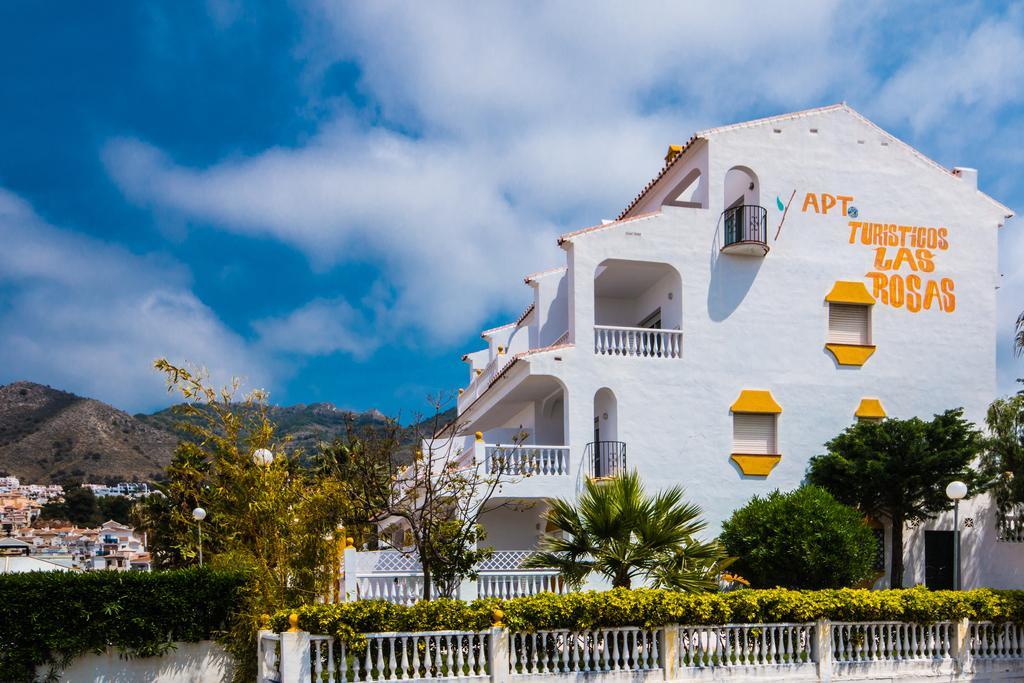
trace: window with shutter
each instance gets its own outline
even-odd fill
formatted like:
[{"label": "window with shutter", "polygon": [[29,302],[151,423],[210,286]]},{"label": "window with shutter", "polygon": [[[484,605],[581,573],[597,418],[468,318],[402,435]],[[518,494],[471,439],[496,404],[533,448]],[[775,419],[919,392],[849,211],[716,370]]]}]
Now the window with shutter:
[{"label": "window with shutter", "polygon": [[776,438],[776,414],[733,413],[733,453],[755,455],[773,455],[778,453]]},{"label": "window with shutter", "polygon": [[842,303],[829,303],[828,342],[837,344],[860,345],[871,345],[870,324],[870,317],[871,307],[867,305]]}]

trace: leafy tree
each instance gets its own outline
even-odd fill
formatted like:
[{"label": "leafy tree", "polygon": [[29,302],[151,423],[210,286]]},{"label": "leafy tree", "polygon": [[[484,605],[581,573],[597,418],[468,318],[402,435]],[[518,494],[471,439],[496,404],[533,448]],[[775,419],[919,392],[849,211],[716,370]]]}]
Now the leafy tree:
[{"label": "leafy tree", "polygon": [[604,483],[588,480],[578,502],[561,499],[553,500],[544,516],[548,524],[560,530],[560,534],[548,535],[541,539],[537,552],[527,560],[526,567],[556,567],[570,586],[579,587],[592,572],[610,578],[613,587],[630,588],[635,578],[649,579],[657,585],[691,591],[712,590],[717,587],[717,576],[728,563],[725,553],[715,542],[701,542],[695,537],[706,528],[700,507],[683,502],[684,492],[680,487],[674,487],[651,496],[647,494],[635,470]]},{"label": "leafy tree", "polygon": [[[168,569],[191,566],[198,559],[198,529],[191,513],[209,496],[207,484],[212,462],[199,444],[190,440],[181,440],[176,448],[167,472],[167,482],[156,487],[160,495],[151,495],[142,500],[135,509],[134,520],[139,529],[147,532],[149,549],[156,567]],[[220,550],[220,538],[207,532],[204,541],[205,556],[212,557]]]},{"label": "leafy tree", "polygon": [[985,441],[985,452],[982,458],[984,472],[993,479],[993,492],[999,505],[1004,507],[1024,504],[1024,392],[1015,395],[995,400],[988,409],[986,419],[989,432]]},{"label": "leafy tree", "polygon": [[[490,502],[501,485],[511,479],[512,458],[494,459],[489,468],[474,460],[472,451],[464,451],[457,446],[458,425],[443,423],[443,401],[435,401],[434,418],[414,423],[411,436],[418,443],[428,443],[428,448],[416,450],[410,461],[402,458],[401,437],[405,432],[393,421],[386,429],[349,427],[345,438],[322,453],[318,464],[349,484],[350,505],[353,516],[374,529],[382,525],[393,526],[406,541],[394,542],[387,533],[379,538],[380,543],[418,558],[423,576],[423,600],[438,596],[452,597],[462,577],[476,578],[476,565],[493,552],[478,545],[486,537],[478,519],[485,512],[500,507]],[[518,449],[519,438],[510,448],[510,453]]]},{"label": "leafy tree", "polygon": [[944,491],[950,481],[963,480],[974,494],[984,487],[985,478],[971,466],[983,447],[982,435],[962,415],[962,408],[936,415],[928,422],[915,417],[908,420],[886,419],[880,422],[861,421],[853,425],[825,445],[829,453],[811,458],[807,478],[808,482],[823,487],[840,501],[855,506],[864,513],[890,522],[892,527],[890,586],[898,588],[904,586],[903,535],[906,523],[926,520],[952,506]]},{"label": "leafy tree", "polygon": [[132,523],[132,510],[136,501],[126,496],[105,496],[97,499],[99,511],[100,523],[111,520],[128,525]]},{"label": "leafy tree", "polygon": [[79,526],[95,526],[109,519],[124,523],[129,523],[131,500],[121,496],[97,498],[92,490],[75,483],[65,485],[63,499],[59,501],[44,503],[40,513],[40,520],[63,520]]},{"label": "leafy tree", "polygon": [[756,588],[781,587],[799,589],[816,589],[850,587],[871,576],[876,547],[874,534],[865,522],[862,513],[838,501],[823,488],[807,485],[787,493],[773,492],[763,498],[756,496],[738,510],[724,523],[720,541],[730,554],[738,557],[734,569]]},{"label": "leafy tree", "polygon": [[[267,395],[255,390],[236,403],[237,382],[221,391],[208,386],[203,373],[176,366],[161,358],[154,366],[166,376],[169,391],[179,391],[186,401],[178,408],[185,419],[179,427],[192,438],[180,442],[168,474],[165,502],[149,501],[140,513],[165,566],[194,561],[198,542],[190,512],[195,506],[203,507],[208,513],[203,525],[203,551],[210,567],[248,570],[251,579],[246,600],[233,627],[230,647],[240,661],[251,665],[236,668],[236,680],[252,680],[251,657],[259,614],[290,606],[317,601],[329,591],[337,575],[341,536],[337,529],[347,507],[344,483],[324,474],[312,472],[302,464],[302,453],[287,453],[268,416]],[[260,448],[270,450],[274,457],[268,465],[255,464],[253,456]]]}]

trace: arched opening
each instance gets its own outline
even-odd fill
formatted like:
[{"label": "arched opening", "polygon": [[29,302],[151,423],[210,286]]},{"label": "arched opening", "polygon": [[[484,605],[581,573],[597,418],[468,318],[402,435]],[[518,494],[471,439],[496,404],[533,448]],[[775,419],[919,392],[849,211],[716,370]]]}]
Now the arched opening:
[{"label": "arched opening", "polygon": [[587,461],[590,477],[598,479],[618,476],[625,470],[626,444],[619,439],[617,400],[615,394],[608,388],[603,388],[594,393],[593,440],[588,446]]},{"label": "arched opening", "polygon": [[678,184],[670,190],[663,201],[663,205],[687,208],[704,208],[707,204],[707,190],[705,177],[699,168],[694,168],[689,171]]},{"label": "arched opening", "polygon": [[760,190],[758,176],[746,166],[735,166],[727,171],[723,187],[724,192],[723,231],[723,251],[737,254],[762,256],[767,253],[767,210],[760,205]]},{"label": "arched opening", "polygon": [[596,268],[594,286],[595,352],[602,355],[632,356],[666,358],[682,358],[682,311],[681,278],[676,268],[664,263],[608,259]]}]

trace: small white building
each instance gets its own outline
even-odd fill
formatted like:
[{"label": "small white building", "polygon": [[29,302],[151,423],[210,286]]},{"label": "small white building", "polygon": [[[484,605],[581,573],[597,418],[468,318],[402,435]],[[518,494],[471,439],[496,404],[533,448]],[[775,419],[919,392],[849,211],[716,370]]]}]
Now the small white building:
[{"label": "small white building", "polygon": [[[663,169],[614,220],[565,234],[557,241],[566,265],[525,276],[533,301],[516,321],[481,333],[486,347],[465,355],[469,379],[458,400],[459,446],[485,466],[504,454],[517,433],[526,432],[526,444],[512,454],[530,475],[504,486],[495,501],[503,506],[483,515],[489,543],[501,551],[529,551],[544,532],[540,518],[550,497],[574,497],[588,477],[607,477],[635,467],[651,488],[680,484],[704,510],[713,535],[732,512],[754,496],[799,486],[811,457],[824,452],[824,443],[859,418],[930,416],[960,405],[979,426],[996,392],[997,233],[1013,211],[978,190],[975,169],[945,169],[842,104],[702,131],[669,151]],[[962,504],[964,586],[1024,587],[1024,544],[999,539],[996,510],[986,497]],[[952,514],[906,533],[906,584],[951,582]]]}]

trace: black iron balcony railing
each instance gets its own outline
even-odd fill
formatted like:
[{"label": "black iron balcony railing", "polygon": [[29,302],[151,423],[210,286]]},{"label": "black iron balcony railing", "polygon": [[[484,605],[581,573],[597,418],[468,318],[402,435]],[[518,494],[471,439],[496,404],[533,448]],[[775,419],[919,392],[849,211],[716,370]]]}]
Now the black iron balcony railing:
[{"label": "black iron balcony railing", "polygon": [[757,205],[742,205],[726,209],[723,213],[724,235],[724,247],[741,242],[754,242],[767,245],[767,211],[764,207]]},{"label": "black iron balcony railing", "polygon": [[626,464],[626,444],[618,441],[599,441],[586,444],[585,458],[588,468],[588,475],[595,479],[615,477],[619,476],[625,472]]}]

